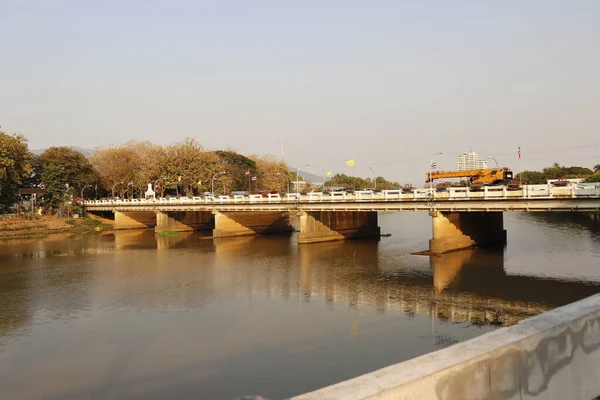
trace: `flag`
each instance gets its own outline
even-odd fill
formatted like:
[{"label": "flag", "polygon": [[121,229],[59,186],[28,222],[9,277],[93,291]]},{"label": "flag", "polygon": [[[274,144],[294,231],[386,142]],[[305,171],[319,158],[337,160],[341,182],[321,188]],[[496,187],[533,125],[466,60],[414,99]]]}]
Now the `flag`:
[{"label": "flag", "polygon": [[326,174],[327,176],[331,176],[332,175],[332,171],[328,171]]},{"label": "flag", "polygon": [[350,167],[354,166],[355,162],[355,159],[351,159],[347,161],[346,160],[346,164]]},{"label": "flag", "polygon": [[199,185],[197,186],[201,186],[202,181],[200,179],[197,184]]},{"label": "flag", "polygon": [[518,148],[518,154],[517,152],[519,160],[521,159],[521,149],[519,145]]},{"label": "flag", "polygon": [[249,176],[250,174],[250,170],[246,170],[245,172],[245,176]]},{"label": "flag", "polygon": [[181,182],[182,177],[180,175],[178,178],[178,182]]},{"label": "flag", "polygon": [[437,165],[435,161],[431,162],[430,168],[432,169],[436,169],[437,167]]},{"label": "flag", "polygon": [[254,175],[251,179],[251,181],[256,181],[257,179],[256,175],[255,177]]}]

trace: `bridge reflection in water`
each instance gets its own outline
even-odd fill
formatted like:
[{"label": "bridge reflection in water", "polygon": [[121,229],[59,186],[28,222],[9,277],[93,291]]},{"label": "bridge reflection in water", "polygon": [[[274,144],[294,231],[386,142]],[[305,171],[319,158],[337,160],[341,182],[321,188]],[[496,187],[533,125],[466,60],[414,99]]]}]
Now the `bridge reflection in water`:
[{"label": "bridge reflection in water", "polygon": [[[334,305],[343,304],[351,308],[372,308],[379,312],[400,311],[408,315],[423,314],[443,320],[458,322],[509,325],[553,308],[576,301],[600,291],[600,283],[547,277],[506,274],[504,266],[504,247],[484,247],[459,251],[438,256],[391,255],[380,249],[381,243],[376,240],[322,243],[306,246],[297,246],[293,240],[282,236],[229,238],[211,240],[196,233],[184,233],[178,237],[157,237],[150,231],[127,232],[115,232],[115,246],[119,249],[155,248],[159,250],[196,249],[204,253],[214,253],[214,259],[202,266],[202,278],[211,282],[196,282],[201,285],[208,284],[217,292],[232,293],[242,284],[250,302],[252,295],[280,296],[287,300],[294,296],[305,302],[314,299],[322,299]],[[168,260],[172,255],[159,251],[155,255],[159,264]],[[243,260],[258,258],[265,261],[259,264],[252,263],[241,265]]]}]

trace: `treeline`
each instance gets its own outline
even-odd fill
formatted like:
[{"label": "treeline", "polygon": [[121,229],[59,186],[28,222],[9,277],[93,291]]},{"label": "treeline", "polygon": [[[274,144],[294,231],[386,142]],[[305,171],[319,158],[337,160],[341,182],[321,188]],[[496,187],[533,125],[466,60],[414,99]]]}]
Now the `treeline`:
[{"label": "treeline", "polygon": [[594,166],[593,170],[585,167],[573,166],[570,167],[562,166],[559,163],[555,163],[550,167],[545,168],[541,171],[524,171],[516,175],[515,179],[530,184],[545,184],[547,180],[556,179],[564,179],[583,178],[587,182],[600,182],[600,164]]},{"label": "treeline", "polygon": [[[194,196],[213,189],[218,193],[229,193],[235,190],[250,190],[254,192],[260,189],[286,191],[290,183],[296,179],[295,172],[291,172],[287,164],[272,155],[243,155],[232,150],[207,150],[195,139],[191,138],[166,146],[158,145],[148,142],[131,141],[117,147],[99,148],[89,157],[69,147],[52,147],[37,156],[29,151],[27,140],[23,135],[11,135],[0,131],[0,204],[7,206],[14,204],[20,187],[45,188],[44,200],[48,205],[57,206],[67,200],[82,196],[88,198],[113,196],[126,197],[142,197],[147,188],[148,183],[152,183],[158,196],[173,195]],[[354,177],[338,174],[329,178],[325,185],[354,187]],[[356,178],[357,188],[373,187],[375,183],[371,179]],[[378,176],[376,185],[382,189],[398,185]]]},{"label": "treeline", "polygon": [[354,188],[355,183],[357,189],[372,188],[382,189],[399,188],[400,184],[397,182],[393,182],[386,180],[383,176],[378,176],[374,179],[349,176],[344,174],[337,174],[327,177],[324,184],[327,187],[345,187]]}]

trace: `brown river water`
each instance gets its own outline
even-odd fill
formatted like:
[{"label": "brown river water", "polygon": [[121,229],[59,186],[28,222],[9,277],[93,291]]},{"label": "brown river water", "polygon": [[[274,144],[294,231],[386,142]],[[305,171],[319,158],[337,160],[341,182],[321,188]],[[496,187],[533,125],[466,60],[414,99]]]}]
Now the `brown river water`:
[{"label": "brown river water", "polygon": [[381,230],[393,236],[374,240],[297,245],[294,236],[267,236],[212,240],[199,232],[172,238],[157,237],[152,230],[0,242],[0,399],[234,399],[257,394],[269,399],[281,399],[312,390],[463,341],[600,291],[600,228],[589,221],[569,215],[504,214],[509,243],[503,248],[482,248],[433,257],[410,254],[427,248],[432,223],[426,213],[379,214]]}]

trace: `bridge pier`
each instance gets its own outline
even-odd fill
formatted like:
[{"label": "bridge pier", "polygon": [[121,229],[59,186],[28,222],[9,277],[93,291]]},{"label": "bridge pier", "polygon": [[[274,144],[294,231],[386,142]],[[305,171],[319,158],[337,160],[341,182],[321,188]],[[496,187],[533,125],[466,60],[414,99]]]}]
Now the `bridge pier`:
[{"label": "bridge pier", "polygon": [[114,211],[114,221],[113,228],[114,230],[135,229],[141,229],[154,228],[156,225],[156,218],[154,212],[144,211],[134,211],[130,212]]},{"label": "bridge pier", "polygon": [[207,230],[213,229],[215,225],[214,217],[211,211],[164,211],[156,213],[156,226],[155,230],[158,232],[163,231],[173,231],[182,232],[186,231]]},{"label": "bridge pier", "polygon": [[300,213],[300,232],[298,236],[298,243],[312,243],[342,240],[350,238],[380,237],[377,212],[343,211],[334,212],[326,211],[311,211]]},{"label": "bridge pier", "polygon": [[214,217],[214,224],[213,237],[217,238],[254,235],[259,234],[290,232],[292,229],[290,221],[289,213],[278,211],[250,212],[233,211],[229,212],[215,212]]},{"label": "bridge pier", "polygon": [[433,237],[429,243],[431,253],[440,254],[487,244],[501,244],[506,243],[507,238],[506,231],[503,226],[503,212],[442,212],[435,210],[429,213],[432,217]]}]

